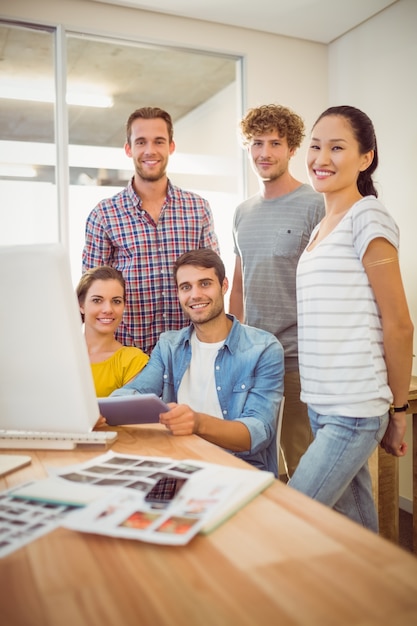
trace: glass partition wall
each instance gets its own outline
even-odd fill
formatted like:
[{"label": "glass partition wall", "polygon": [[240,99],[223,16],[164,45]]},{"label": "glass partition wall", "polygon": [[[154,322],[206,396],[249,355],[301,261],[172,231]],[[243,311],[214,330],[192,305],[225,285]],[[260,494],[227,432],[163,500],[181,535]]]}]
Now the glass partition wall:
[{"label": "glass partition wall", "polygon": [[139,42],[112,39],[54,29],[0,22],[0,38],[3,54],[0,70],[0,120],[2,130],[0,140],[0,245],[60,241],[69,248],[74,284],[79,280],[85,220],[89,212],[99,200],[112,195],[125,186],[134,171],[124,151],[126,121],[132,111],[140,106],[158,106],[168,111],[173,118],[176,149],[170,160],[168,174],[173,183],[194,191],[207,198],[212,207],[223,256],[230,279],[233,268],[231,225],[235,206],[242,199],[244,162],[238,140],[238,121],[242,113],[240,59],[205,52],[151,45]]},{"label": "glass partition wall", "polygon": [[56,241],[59,237],[59,224],[57,206],[55,134],[55,118],[54,107],[55,95],[54,34],[51,30],[5,25],[0,23],[0,38],[2,53],[2,61],[0,65],[0,216],[0,245],[11,244],[20,244]]}]

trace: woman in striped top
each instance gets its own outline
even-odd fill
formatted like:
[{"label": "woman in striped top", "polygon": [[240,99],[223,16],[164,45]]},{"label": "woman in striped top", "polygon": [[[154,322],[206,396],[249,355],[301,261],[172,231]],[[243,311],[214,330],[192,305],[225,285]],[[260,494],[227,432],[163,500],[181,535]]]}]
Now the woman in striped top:
[{"label": "woman in striped top", "polygon": [[367,460],[379,442],[387,452],[401,457],[407,452],[404,440],[408,392],[411,373],[413,329],[402,282],[398,258],[399,230],[392,217],[378,199],[372,176],[378,164],[377,145],[372,121],[362,111],[350,106],[338,106],[326,110],[314,125],[307,158],[308,171],[314,189],[324,194],[326,210],[325,216],[312,233],[309,244],[300,259],[297,272],[297,299],[301,388],[301,399],[307,403],[314,439],[290,481],[291,486],[371,529],[379,530]]}]

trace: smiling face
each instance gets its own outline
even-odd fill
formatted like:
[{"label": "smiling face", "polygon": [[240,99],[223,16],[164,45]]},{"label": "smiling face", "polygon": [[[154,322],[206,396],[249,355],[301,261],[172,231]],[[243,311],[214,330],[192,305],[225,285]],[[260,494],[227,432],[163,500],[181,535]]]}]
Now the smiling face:
[{"label": "smiling face", "polygon": [[131,128],[130,143],[125,143],[125,151],[128,156],[133,159],[136,174],[141,180],[152,182],[157,181],[165,177],[169,156],[175,151],[175,145],[173,141],[169,142],[169,136],[166,122],[161,118],[144,119],[139,118],[133,121]]},{"label": "smiling face", "polygon": [[176,277],[179,301],[182,309],[194,324],[198,325],[207,323],[215,319],[224,313],[224,296],[228,287],[228,283],[226,277],[221,285],[215,272],[214,268],[207,268],[190,265],[183,265],[178,268]]},{"label": "smiling face", "polygon": [[310,144],[307,155],[307,164],[308,172],[312,185],[316,191],[328,194],[336,192],[347,192],[358,195],[357,180],[360,172],[366,170],[372,162],[373,156],[373,150],[361,155],[359,144],[347,119],[340,115],[329,115],[320,119],[313,129]]},{"label": "smiling face", "polygon": [[281,137],[277,131],[253,136],[250,141],[248,149],[250,162],[254,172],[258,175],[261,180],[271,182],[279,178],[288,171],[289,162],[296,149],[289,148],[286,137]]},{"label": "smiling face", "polygon": [[114,334],[122,319],[125,306],[123,287],[118,280],[111,279],[109,280],[95,280],[91,285],[86,294],[84,302],[80,307],[80,311],[84,316],[84,320],[86,331],[95,331],[102,334]]}]

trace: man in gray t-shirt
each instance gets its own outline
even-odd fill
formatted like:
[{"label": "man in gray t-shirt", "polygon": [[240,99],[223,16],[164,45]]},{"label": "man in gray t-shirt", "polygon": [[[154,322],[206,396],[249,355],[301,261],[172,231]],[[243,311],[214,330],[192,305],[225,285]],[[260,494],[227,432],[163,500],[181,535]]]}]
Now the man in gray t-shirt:
[{"label": "man in gray t-shirt", "polygon": [[292,476],[301,457],[312,439],[306,405],[300,401],[300,382],[298,364],[296,293],[296,269],[299,257],[307,244],[312,230],[324,215],[324,199],[308,185],[296,180],[289,172],[289,162],[304,137],[304,123],[299,116],[286,107],[273,104],[250,109],[241,122],[241,132],[251,165],[259,180],[260,192],[237,207],[234,218],[233,229],[236,262],[230,299],[230,312],[243,322],[273,333],[283,345],[285,353],[285,368],[284,391],[285,400],[281,439],[280,477],[285,480]]}]

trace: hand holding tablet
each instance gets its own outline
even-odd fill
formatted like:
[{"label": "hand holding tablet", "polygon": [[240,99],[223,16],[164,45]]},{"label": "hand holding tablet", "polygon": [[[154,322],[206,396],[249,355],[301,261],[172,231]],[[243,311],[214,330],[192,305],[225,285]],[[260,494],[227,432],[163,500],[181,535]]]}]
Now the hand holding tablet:
[{"label": "hand holding tablet", "polygon": [[159,398],[154,394],[136,394],[127,396],[111,396],[102,398],[98,398],[98,402],[101,415],[105,418],[108,425],[112,426],[134,424],[159,423],[159,414],[170,410],[168,406]]}]

